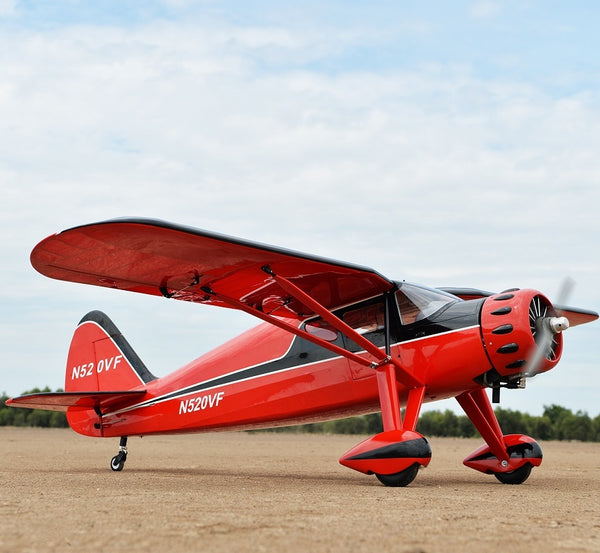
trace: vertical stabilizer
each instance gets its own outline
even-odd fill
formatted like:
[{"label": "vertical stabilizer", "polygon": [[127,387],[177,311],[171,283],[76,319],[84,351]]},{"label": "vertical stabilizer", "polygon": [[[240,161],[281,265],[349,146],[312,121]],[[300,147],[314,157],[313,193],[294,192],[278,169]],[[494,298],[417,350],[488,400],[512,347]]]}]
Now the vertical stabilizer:
[{"label": "vertical stabilizer", "polygon": [[[89,394],[95,392],[117,393],[143,389],[148,382],[155,379],[108,316],[99,311],[92,311],[81,320],[72,338],[68,356],[65,378],[65,392]],[[94,409],[73,406],[67,409],[67,419],[72,429],[84,435],[103,436],[103,427],[101,423],[101,411],[98,402]]]},{"label": "vertical stabilizer", "polygon": [[99,311],[92,311],[81,320],[74,334],[69,350],[65,378],[65,392],[116,391],[130,390],[142,386],[155,379],[108,316]]}]

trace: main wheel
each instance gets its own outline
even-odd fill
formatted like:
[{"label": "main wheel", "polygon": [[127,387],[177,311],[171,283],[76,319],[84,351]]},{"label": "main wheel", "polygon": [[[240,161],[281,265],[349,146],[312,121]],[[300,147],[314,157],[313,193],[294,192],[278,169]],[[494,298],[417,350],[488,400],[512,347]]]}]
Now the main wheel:
[{"label": "main wheel", "polygon": [[494,475],[498,480],[504,484],[508,484],[515,485],[521,484],[526,481],[530,474],[533,467],[532,463],[527,463],[519,468],[513,471],[504,473],[494,473]]},{"label": "main wheel", "polygon": [[110,466],[110,468],[114,471],[121,471],[123,468],[125,463],[126,457],[127,456],[120,453],[119,453],[111,459]]},{"label": "main wheel", "polygon": [[397,473],[391,474],[375,474],[378,480],[386,486],[395,487],[405,487],[413,481],[417,474],[420,466],[417,462],[406,469]]}]

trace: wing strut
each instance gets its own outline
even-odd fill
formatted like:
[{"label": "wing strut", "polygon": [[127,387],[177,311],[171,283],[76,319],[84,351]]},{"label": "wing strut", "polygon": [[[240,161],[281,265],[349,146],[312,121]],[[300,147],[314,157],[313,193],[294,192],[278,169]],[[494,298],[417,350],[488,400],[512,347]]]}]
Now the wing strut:
[{"label": "wing strut", "polygon": [[211,287],[203,287],[203,291],[215,299],[234,308],[239,309],[268,323],[278,327],[346,358],[365,366],[372,366],[372,362],[335,344],[326,341],[298,327],[272,315],[259,310],[241,301],[216,292]]},{"label": "wing strut", "polygon": [[267,265],[261,269],[270,276],[278,285],[292,297],[311,309],[337,330],[368,352],[375,360],[371,361],[346,349],[324,340],[304,330],[277,317],[271,313],[267,313],[240,300],[222,294],[208,286],[201,287],[204,292],[215,299],[292,333],[359,364],[370,367],[375,370],[385,367],[392,367],[395,374],[394,385],[396,379],[410,389],[422,387],[422,383],[406,370],[395,360],[361,335],[313,298],[284,277],[276,275]]},{"label": "wing strut", "polygon": [[[378,347],[363,336],[336,316],[329,310],[323,306],[286,278],[277,275],[268,267],[261,268],[274,279],[278,285],[296,299],[311,309],[340,332],[353,341],[377,360],[368,364],[371,368],[376,369],[388,365],[394,365],[396,379],[410,389],[422,387],[424,385],[410,373],[403,368],[397,360],[393,359],[389,353],[389,343],[386,344],[386,352],[381,351]],[[386,327],[389,327],[387,320]]]}]

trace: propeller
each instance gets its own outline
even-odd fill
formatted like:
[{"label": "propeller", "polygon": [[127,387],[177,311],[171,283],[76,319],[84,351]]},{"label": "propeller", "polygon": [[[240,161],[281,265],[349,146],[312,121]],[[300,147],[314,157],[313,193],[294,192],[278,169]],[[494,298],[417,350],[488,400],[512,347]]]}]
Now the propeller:
[{"label": "propeller", "polygon": [[[537,346],[533,351],[526,364],[527,369],[524,374],[525,377],[531,377],[536,375],[545,358],[553,359],[558,345],[557,335],[569,328],[569,320],[565,317],[559,317],[555,316],[551,305],[543,300],[539,295],[531,301],[529,309],[529,318],[531,330]],[[575,285],[575,281],[567,276],[562,282],[557,295],[556,305],[565,305]]]}]

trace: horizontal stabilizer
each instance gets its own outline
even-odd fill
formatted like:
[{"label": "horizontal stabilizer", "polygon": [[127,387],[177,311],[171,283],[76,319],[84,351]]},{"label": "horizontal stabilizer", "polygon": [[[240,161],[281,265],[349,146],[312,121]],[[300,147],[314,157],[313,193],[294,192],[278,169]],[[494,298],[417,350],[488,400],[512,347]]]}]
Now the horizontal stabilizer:
[{"label": "horizontal stabilizer", "polygon": [[118,406],[124,405],[138,399],[146,394],[145,390],[138,391],[117,391],[75,392],[35,393],[13,398],[6,401],[6,405],[13,407],[48,410],[55,411],[66,411],[70,408],[93,409],[97,412],[105,412]]}]

